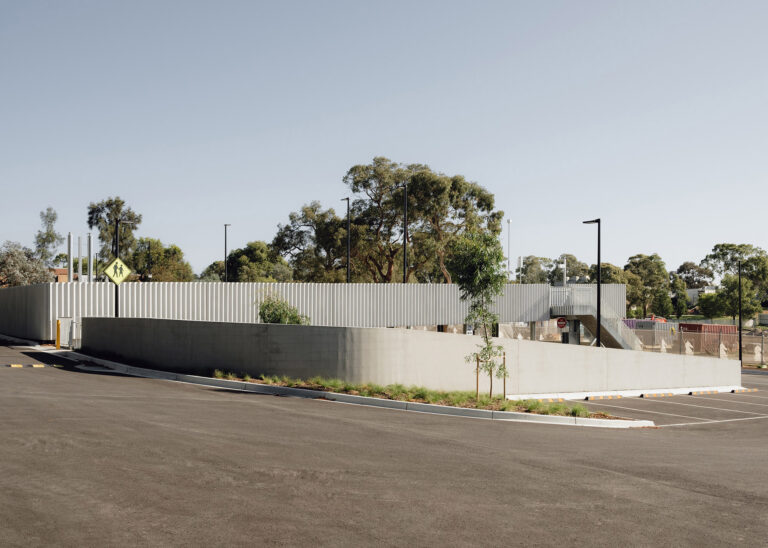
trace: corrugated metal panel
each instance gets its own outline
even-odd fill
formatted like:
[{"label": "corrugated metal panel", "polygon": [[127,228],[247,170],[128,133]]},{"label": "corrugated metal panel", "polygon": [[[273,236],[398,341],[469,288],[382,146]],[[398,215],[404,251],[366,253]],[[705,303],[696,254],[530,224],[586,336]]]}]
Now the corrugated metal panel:
[{"label": "corrugated metal panel", "polygon": [[[159,282],[155,283],[125,283],[120,286],[121,317],[128,317],[257,323],[259,305],[267,295],[276,295],[293,305],[315,325],[365,327],[449,324],[462,324],[468,312],[468,304],[460,299],[457,285],[435,284],[350,284],[259,283]],[[0,290],[0,328],[6,333],[38,339],[53,339],[55,335],[55,319],[71,316],[79,327],[81,317],[114,316],[114,285],[104,282],[72,283],[45,284]],[[595,286],[571,286],[567,288],[551,288],[544,284],[508,284],[493,306],[501,322],[548,321],[551,309],[575,311],[584,307],[594,310]],[[604,316],[623,317],[625,308],[625,285],[605,285],[602,292]],[[572,313],[557,310],[558,315]]]},{"label": "corrugated metal panel", "polygon": [[[597,295],[597,286],[593,284],[587,284],[550,288],[550,304],[553,315],[595,315]],[[626,318],[626,286],[622,284],[603,284],[601,288],[601,314],[607,318]]]}]

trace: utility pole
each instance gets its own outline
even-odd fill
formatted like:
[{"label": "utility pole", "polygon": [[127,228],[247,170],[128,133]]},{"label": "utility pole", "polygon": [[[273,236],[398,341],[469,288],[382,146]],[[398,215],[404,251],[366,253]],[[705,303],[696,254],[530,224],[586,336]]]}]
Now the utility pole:
[{"label": "utility pole", "polygon": [[[116,259],[119,259],[119,234],[120,220],[118,216],[115,220],[115,235],[114,233],[115,241],[115,255]],[[114,283],[115,287],[115,318],[119,318],[119,285]]]},{"label": "utility pole", "polygon": [[351,278],[351,229],[350,206],[350,198],[346,197],[341,200],[347,202],[347,249],[346,272],[346,282],[350,284]]},{"label": "utility pole", "polygon": [[740,366],[743,366],[742,347],[742,292],[741,269],[741,260],[738,263],[738,309],[739,315],[738,334],[739,356]]},{"label": "utility pole", "polygon": [[508,278],[508,282],[510,282],[512,278],[512,273],[510,264],[511,254],[511,219],[507,219],[508,231],[508,243],[507,264]]},{"label": "utility pole", "polygon": [[224,224],[224,261],[225,273],[225,277],[224,281],[227,282],[228,280],[227,256],[227,228],[232,225],[228,224]]}]

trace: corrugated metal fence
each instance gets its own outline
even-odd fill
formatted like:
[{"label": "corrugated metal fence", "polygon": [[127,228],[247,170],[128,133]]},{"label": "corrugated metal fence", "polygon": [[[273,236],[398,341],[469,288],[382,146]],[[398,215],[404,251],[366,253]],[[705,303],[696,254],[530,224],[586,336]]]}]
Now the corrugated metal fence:
[{"label": "corrugated metal fence", "polygon": [[[125,283],[120,286],[120,316],[127,317],[253,323],[258,323],[259,304],[268,295],[278,295],[309,317],[312,324],[324,326],[373,327],[449,324],[462,324],[468,312],[467,303],[460,301],[458,287],[453,284],[354,284],[267,283],[161,282],[157,283]],[[83,283],[60,283],[0,289],[0,333],[39,340],[54,340],[56,319],[70,317],[78,326],[82,317],[114,316],[114,285],[105,282]],[[504,294],[496,300],[494,307],[502,323],[545,321],[550,318],[550,289],[558,290],[542,284],[505,285]],[[603,289],[603,303],[624,299],[625,286],[606,285]],[[580,298],[587,299],[595,292],[587,286],[579,289]]]},{"label": "corrugated metal fence", "polygon": [[[552,287],[550,294],[552,313],[565,316],[572,316],[594,314],[597,297],[596,285],[585,284],[583,285],[572,285],[564,287]],[[615,318],[624,318],[626,314],[626,286],[622,284],[606,284],[601,286],[601,305],[603,316]]]}]

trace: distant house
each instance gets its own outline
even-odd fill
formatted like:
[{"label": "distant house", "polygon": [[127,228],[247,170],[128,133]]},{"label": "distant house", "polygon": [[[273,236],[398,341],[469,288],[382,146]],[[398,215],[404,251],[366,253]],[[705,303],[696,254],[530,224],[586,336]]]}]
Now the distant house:
[{"label": "distant house", "polygon": [[[52,268],[48,269],[53,273],[56,283],[64,283],[68,282],[68,268]],[[78,281],[78,276],[76,272],[73,275],[74,281]]]},{"label": "distant house", "polygon": [[698,304],[699,298],[702,294],[709,294],[717,292],[717,286],[706,286],[702,288],[687,289],[686,291],[691,308],[694,307]]}]

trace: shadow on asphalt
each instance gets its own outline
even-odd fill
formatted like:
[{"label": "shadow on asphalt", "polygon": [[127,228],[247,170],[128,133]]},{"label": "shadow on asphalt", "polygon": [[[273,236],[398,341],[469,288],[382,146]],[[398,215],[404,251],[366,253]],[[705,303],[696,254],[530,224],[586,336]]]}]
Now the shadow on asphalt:
[{"label": "shadow on asphalt", "polygon": [[64,371],[82,374],[97,375],[106,375],[114,377],[130,377],[132,376],[117,372],[87,371],[76,367],[82,363],[74,360],[45,352],[35,351],[20,351],[21,354],[28,357],[37,362],[50,366],[54,366],[58,369]]}]

